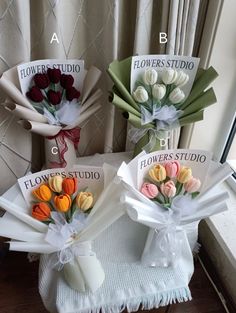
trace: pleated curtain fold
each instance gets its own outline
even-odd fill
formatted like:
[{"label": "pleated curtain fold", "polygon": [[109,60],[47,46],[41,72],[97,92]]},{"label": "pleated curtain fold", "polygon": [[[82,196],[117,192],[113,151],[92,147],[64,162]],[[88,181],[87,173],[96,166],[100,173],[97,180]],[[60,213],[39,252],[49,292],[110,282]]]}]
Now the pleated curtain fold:
[{"label": "pleated curtain fold", "polygon": [[[122,151],[132,146],[126,145],[127,125],[120,112],[111,105],[108,100],[108,91],[112,88],[112,83],[106,72],[108,65],[115,59],[122,59],[134,54],[165,53],[183,55],[197,55],[202,36],[202,31],[209,0],[99,0],[39,0],[6,0],[0,2],[0,73],[19,63],[32,60],[50,58],[81,58],[85,60],[85,67],[94,65],[103,71],[102,79],[99,84],[104,92],[101,111],[94,115],[82,130],[79,151],[79,155],[88,155],[96,153]],[[0,114],[0,167],[4,180],[4,184],[0,186],[0,194],[18,177],[24,175],[33,160],[33,169],[38,169],[42,163],[42,140],[36,136],[32,136],[21,128],[9,114],[1,109]],[[174,131],[169,145],[178,146],[179,131]],[[168,40],[167,44],[159,44],[159,32],[167,32]],[[50,43],[53,33],[57,34],[59,41]],[[0,93],[1,103],[4,99],[4,95]],[[183,141],[182,145],[188,144]]]}]

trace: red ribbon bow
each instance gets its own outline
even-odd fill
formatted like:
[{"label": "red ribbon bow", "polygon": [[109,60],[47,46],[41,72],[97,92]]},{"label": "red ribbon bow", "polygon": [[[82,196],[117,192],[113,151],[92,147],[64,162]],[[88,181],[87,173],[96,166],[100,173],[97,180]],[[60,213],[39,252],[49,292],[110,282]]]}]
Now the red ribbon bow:
[{"label": "red ribbon bow", "polygon": [[77,151],[80,138],[80,130],[82,130],[78,127],[75,127],[75,128],[68,130],[62,130],[57,134],[54,136],[50,136],[46,138],[50,140],[53,139],[55,139],[58,147],[62,147],[63,148],[59,148],[59,151],[61,162],[51,162],[51,166],[52,168],[63,167],[63,168],[66,167],[67,163],[64,157],[65,154],[68,150],[68,148],[65,138],[69,139],[74,145],[74,147]]}]

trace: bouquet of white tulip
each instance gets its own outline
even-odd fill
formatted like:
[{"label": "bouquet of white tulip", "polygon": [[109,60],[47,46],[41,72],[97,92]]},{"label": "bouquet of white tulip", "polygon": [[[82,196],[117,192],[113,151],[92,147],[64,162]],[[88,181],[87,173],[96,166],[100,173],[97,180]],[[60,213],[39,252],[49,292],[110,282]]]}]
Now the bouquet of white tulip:
[{"label": "bouquet of white tulip", "polygon": [[108,72],[114,83],[114,87],[110,99],[112,103],[122,110],[125,118],[127,118],[133,127],[129,132],[130,139],[135,145],[134,155],[137,155],[142,149],[148,152],[159,150],[163,148],[167,149],[168,140],[171,130],[203,119],[203,112],[206,107],[216,102],[215,94],[212,88],[207,89],[209,85],[218,75],[212,67],[206,70],[201,69],[197,70],[199,59],[180,56],[175,56],[173,61],[173,56],[161,55],[137,56],[118,62],[116,60],[109,65]]}]

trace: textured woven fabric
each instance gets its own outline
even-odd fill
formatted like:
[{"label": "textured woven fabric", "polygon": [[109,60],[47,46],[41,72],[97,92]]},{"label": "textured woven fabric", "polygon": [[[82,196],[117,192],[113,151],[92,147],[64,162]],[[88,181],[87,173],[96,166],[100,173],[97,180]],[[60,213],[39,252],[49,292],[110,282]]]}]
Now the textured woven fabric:
[{"label": "textured woven fabric", "polygon": [[94,241],[94,249],[103,266],[106,276],[104,284],[93,294],[89,292],[83,294],[73,290],[64,281],[62,272],[57,272],[48,268],[48,256],[45,255],[41,257],[39,278],[39,290],[43,301],[47,309],[51,312],[71,313],[84,312],[97,312],[101,309],[104,312],[118,312],[126,306],[129,311],[137,310],[140,304],[145,308],[149,309],[178,301],[188,301],[191,297],[188,287],[189,281],[193,272],[192,253],[187,243],[187,239],[183,232],[178,233],[182,240],[182,257],[176,268],[151,268],[143,267],[140,263],[140,257],[143,249],[147,234],[148,228],[132,221],[126,215],[122,217]]},{"label": "textured woven fabric", "polygon": [[[182,258],[176,268],[145,268],[140,263],[140,259],[146,239],[148,228],[131,220],[125,215],[112,225],[96,239],[93,245],[95,251],[103,266],[106,276],[104,284],[94,294],[90,293],[79,293],[69,287],[63,278],[63,273],[52,270],[48,267],[48,255],[42,256],[40,261],[39,278],[39,291],[46,308],[51,312],[69,313],[90,312],[97,312],[101,309],[103,313],[119,313],[125,306],[130,311],[136,311],[141,304],[144,308],[149,309],[177,301],[185,301],[191,299],[190,291],[187,287],[193,272],[192,254],[189,247],[185,233],[179,233],[183,240],[182,251]],[[101,166],[105,162],[118,168],[122,161],[129,162],[131,155],[128,153],[116,153],[114,154],[98,154],[94,156],[81,158],[78,160],[80,164]],[[187,232],[191,240],[190,245],[194,246],[197,235],[197,227],[190,228]]]}]

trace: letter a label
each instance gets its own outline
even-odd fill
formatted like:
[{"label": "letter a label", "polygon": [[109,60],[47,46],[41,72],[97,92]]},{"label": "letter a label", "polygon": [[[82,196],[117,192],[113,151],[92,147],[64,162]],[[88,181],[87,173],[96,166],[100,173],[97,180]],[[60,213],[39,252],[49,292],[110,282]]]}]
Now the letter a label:
[{"label": "letter a label", "polygon": [[55,40],[59,45],[59,41],[58,37],[56,33],[53,33],[50,43],[51,45]]}]

